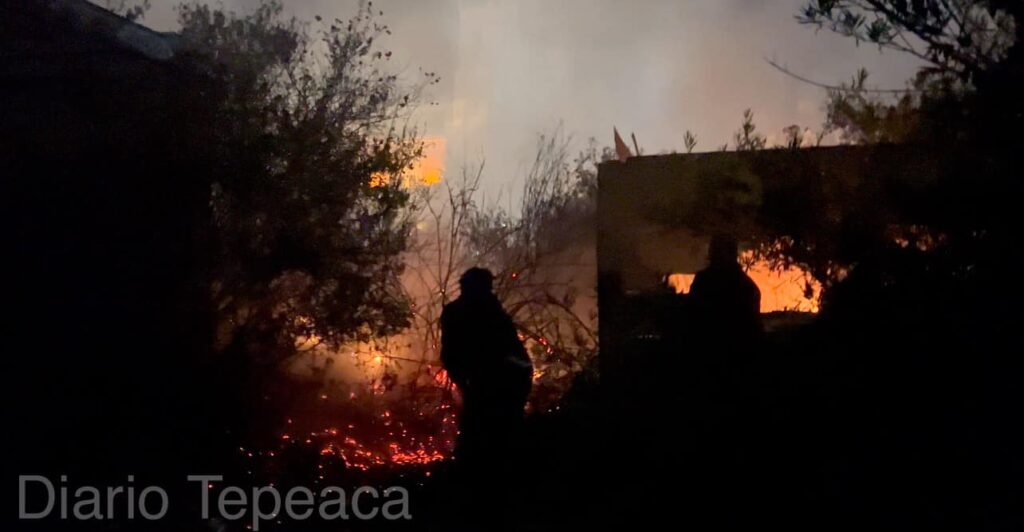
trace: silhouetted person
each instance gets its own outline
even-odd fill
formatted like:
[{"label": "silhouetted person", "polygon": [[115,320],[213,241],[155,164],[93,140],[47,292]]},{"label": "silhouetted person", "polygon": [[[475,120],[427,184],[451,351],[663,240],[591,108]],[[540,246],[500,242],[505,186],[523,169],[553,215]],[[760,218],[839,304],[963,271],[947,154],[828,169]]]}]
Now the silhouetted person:
[{"label": "silhouetted person", "polygon": [[692,392],[698,403],[705,406],[696,406],[698,415],[709,415],[712,419],[720,417],[736,403],[745,390],[741,382],[745,377],[755,353],[759,350],[762,331],[760,317],[760,290],[742,269],[738,261],[738,246],[736,240],[727,236],[716,236],[711,239],[708,250],[708,265],[696,274],[690,288],[687,305],[689,335],[686,342],[688,348],[684,356],[690,368],[689,376],[692,380]]},{"label": "silhouetted person", "polygon": [[732,237],[716,236],[711,241],[708,248],[709,264],[695,275],[689,294],[689,298],[696,330],[708,343],[709,348],[719,347],[728,349],[748,347],[759,339],[762,329],[760,318],[760,291],[754,282],[742,269],[738,261],[738,244]]},{"label": "silhouetted person", "polygon": [[493,275],[487,269],[471,268],[460,279],[461,295],[443,308],[441,319],[442,344],[441,360],[451,379],[459,389],[463,398],[463,409],[460,419],[460,432],[456,449],[456,457],[464,462],[472,462],[504,460],[523,418],[525,405],[532,383],[532,365],[511,318],[504,310],[492,290]]},{"label": "silhouetted person", "polygon": [[524,414],[524,408],[532,383],[532,365],[511,318],[504,310],[492,290],[493,276],[487,269],[471,268],[460,279],[461,295],[443,308],[441,319],[441,360],[450,378],[460,390],[463,400],[455,452],[459,482],[449,501],[456,509],[447,528],[453,530],[500,530],[507,513],[516,511],[507,499],[520,491],[519,481],[524,479],[518,472],[522,450],[516,445]]},{"label": "silhouetted person", "polygon": [[747,480],[750,474],[751,463],[748,457],[757,436],[751,429],[750,406],[751,383],[748,375],[755,353],[759,350],[762,331],[760,317],[760,290],[738,263],[738,246],[735,239],[722,235],[711,239],[708,250],[708,265],[696,274],[690,288],[688,301],[693,349],[689,353],[693,369],[689,424],[695,432],[695,452],[702,458],[692,474],[696,484],[701,486],[704,505],[713,513],[727,513],[744,497],[749,496]]}]

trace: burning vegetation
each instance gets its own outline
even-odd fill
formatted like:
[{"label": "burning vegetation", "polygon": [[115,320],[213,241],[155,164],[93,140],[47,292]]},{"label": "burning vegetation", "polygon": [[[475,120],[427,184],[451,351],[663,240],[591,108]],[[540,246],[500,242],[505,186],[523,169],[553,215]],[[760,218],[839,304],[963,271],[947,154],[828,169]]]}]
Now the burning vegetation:
[{"label": "burning vegetation", "polygon": [[[426,465],[449,457],[456,431],[454,410],[460,401],[440,364],[439,318],[443,305],[456,296],[458,274],[471,265],[484,264],[496,271],[495,290],[514,319],[535,363],[534,390],[528,409],[535,412],[553,411],[578,374],[591,370],[596,358],[596,295],[593,291],[594,250],[592,224],[597,151],[593,147],[574,160],[568,156],[569,141],[558,132],[539,141],[536,162],[527,177],[520,212],[512,213],[477,202],[481,172],[463,172],[461,178],[432,183],[435,160],[416,167],[403,182],[414,198],[407,216],[412,228],[408,250],[401,256],[407,268],[391,285],[408,302],[411,319],[408,326],[391,334],[364,338],[335,346],[314,334],[296,338],[296,352],[287,362],[285,375],[306,390],[289,410],[281,412],[288,418],[279,438],[267,441],[254,456],[266,461],[271,451],[278,457],[289,448],[319,448],[321,460],[339,461],[356,470]],[[391,181],[373,177],[372,186]]]}]

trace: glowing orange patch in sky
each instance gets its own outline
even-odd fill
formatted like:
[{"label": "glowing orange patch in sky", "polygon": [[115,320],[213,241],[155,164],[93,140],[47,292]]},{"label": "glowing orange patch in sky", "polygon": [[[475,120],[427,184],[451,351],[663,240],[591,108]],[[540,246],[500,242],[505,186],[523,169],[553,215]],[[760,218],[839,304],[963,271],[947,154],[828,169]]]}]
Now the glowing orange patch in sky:
[{"label": "glowing orange patch in sky", "polygon": [[445,138],[436,136],[424,138],[424,152],[423,157],[418,160],[410,172],[410,176],[413,182],[426,185],[432,185],[440,182],[443,178],[446,149],[446,142]]},{"label": "glowing orange patch in sky", "polygon": [[[419,185],[433,185],[438,183],[443,179],[446,147],[446,140],[442,137],[424,137],[423,155],[414,163],[412,168],[403,173],[402,182],[404,186]],[[374,188],[384,186],[391,182],[391,176],[384,172],[373,172],[370,177],[369,186]]]}]

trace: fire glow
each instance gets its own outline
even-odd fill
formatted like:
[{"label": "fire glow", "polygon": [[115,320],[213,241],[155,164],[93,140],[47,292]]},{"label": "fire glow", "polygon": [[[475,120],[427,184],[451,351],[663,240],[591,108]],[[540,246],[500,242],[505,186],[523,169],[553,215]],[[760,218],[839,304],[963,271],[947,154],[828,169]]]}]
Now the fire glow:
[{"label": "fire glow", "polygon": [[287,430],[280,434],[277,442],[262,450],[252,450],[239,446],[239,452],[244,460],[260,461],[249,466],[251,470],[271,471],[275,469],[273,462],[283,460],[293,455],[318,456],[317,472],[321,481],[326,473],[325,469],[340,460],[344,468],[360,471],[383,467],[420,467],[429,465],[449,458],[457,432],[455,416],[449,404],[445,403],[437,406],[437,412],[420,411],[419,416],[424,419],[437,419],[440,425],[433,434],[417,425],[396,419],[390,411],[386,410],[377,415],[370,425],[351,423],[341,428],[333,426],[311,431],[299,430],[295,421],[291,419],[287,420]]},{"label": "fire glow", "polygon": [[[797,312],[817,313],[820,308],[821,284],[805,271],[794,265],[783,269],[774,269],[765,261],[755,261],[746,252],[740,261],[748,266],[744,269],[761,291],[760,311],[764,313],[788,311]],[[668,276],[666,282],[679,295],[689,293],[695,274],[675,273]]]},{"label": "fire glow", "polygon": [[[437,435],[413,433],[402,420],[395,420],[388,409],[379,414],[379,424],[388,428],[384,441],[370,443],[361,441],[353,435],[357,426],[348,425],[348,431],[342,431],[334,427],[312,432],[302,441],[304,445],[316,445],[322,457],[334,456],[343,460],[347,467],[365,471],[371,468],[391,465],[396,466],[422,466],[446,459],[450,455],[456,430],[455,417],[448,403],[438,406],[438,412],[420,412],[421,417],[440,415],[440,428]],[[282,442],[294,446],[298,439],[289,434],[282,434]]]},{"label": "fire glow", "polygon": [[[443,180],[446,149],[446,138],[432,136],[423,138],[423,154],[401,177],[404,186],[418,185],[430,186],[439,183]],[[375,172],[370,177],[369,186],[374,187],[383,186],[391,182],[391,176],[381,172]]]}]

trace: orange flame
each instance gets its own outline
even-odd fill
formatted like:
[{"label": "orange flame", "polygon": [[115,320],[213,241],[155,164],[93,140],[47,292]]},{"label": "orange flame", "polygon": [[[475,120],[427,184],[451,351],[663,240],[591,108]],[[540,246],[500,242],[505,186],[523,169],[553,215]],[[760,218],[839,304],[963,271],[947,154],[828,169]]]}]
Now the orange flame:
[{"label": "orange flame", "polygon": [[[761,291],[760,312],[765,313],[780,311],[792,311],[818,313],[820,307],[821,285],[806,272],[798,267],[793,266],[780,270],[774,269],[765,261],[755,261],[745,270]],[[678,294],[689,293],[695,274],[674,273],[667,276],[666,283]]]},{"label": "orange flame", "polygon": [[[423,138],[423,154],[413,165],[410,169],[404,172],[401,177],[403,186],[420,185],[433,185],[438,183],[443,179],[446,148],[446,141],[444,137],[433,136]],[[370,177],[369,186],[374,188],[384,186],[391,183],[392,176],[384,172],[373,172]]]}]

